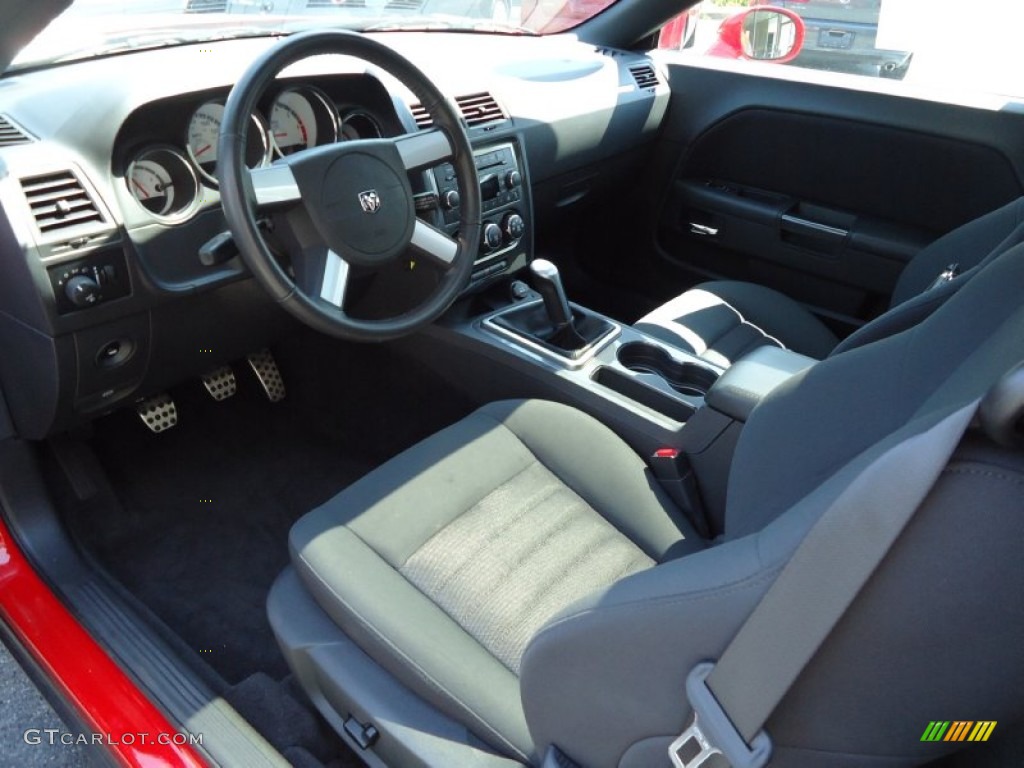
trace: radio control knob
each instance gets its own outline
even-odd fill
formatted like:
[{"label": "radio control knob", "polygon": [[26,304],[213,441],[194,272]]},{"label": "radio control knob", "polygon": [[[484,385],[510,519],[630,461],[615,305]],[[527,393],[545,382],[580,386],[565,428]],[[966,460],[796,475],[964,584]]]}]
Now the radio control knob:
[{"label": "radio control knob", "polygon": [[485,251],[491,251],[497,249],[502,245],[503,239],[501,228],[493,222],[489,222],[484,225],[482,233],[482,245]]},{"label": "radio control knob", "polygon": [[503,218],[502,227],[505,237],[510,241],[515,241],[522,237],[525,231],[525,222],[522,216],[517,213],[509,213]]},{"label": "radio control knob", "polygon": [[442,206],[449,211],[459,207],[461,200],[459,193],[453,189],[444,193],[442,197]]},{"label": "radio control knob", "polygon": [[93,277],[82,275],[75,275],[68,280],[65,286],[65,294],[70,302],[77,307],[88,307],[97,304],[102,298],[100,285]]},{"label": "radio control knob", "polygon": [[504,177],[505,185],[507,189],[513,189],[521,185],[522,181],[522,177],[520,172],[516,170],[511,170],[506,173]]}]

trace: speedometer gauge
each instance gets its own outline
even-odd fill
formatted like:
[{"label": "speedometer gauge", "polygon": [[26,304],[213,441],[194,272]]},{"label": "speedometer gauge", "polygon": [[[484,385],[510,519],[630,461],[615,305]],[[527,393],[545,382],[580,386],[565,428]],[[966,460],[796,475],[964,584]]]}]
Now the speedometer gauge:
[{"label": "speedometer gauge", "polygon": [[187,216],[191,211],[197,198],[198,184],[195,174],[185,157],[179,152],[169,147],[153,147],[140,152],[128,166],[126,180],[131,195],[142,207],[155,217],[168,220]]},{"label": "speedometer gauge", "polygon": [[[187,133],[187,144],[189,155],[201,173],[207,180],[216,183],[217,148],[224,111],[224,104],[215,100],[206,102],[196,109],[189,122]],[[251,169],[265,164],[269,159],[269,147],[264,126],[260,119],[254,114],[246,136],[245,163]]]},{"label": "speedometer gauge", "polygon": [[287,155],[304,149],[335,142],[338,137],[338,121],[337,112],[328,99],[317,88],[307,87],[287,88],[277,96],[272,105],[270,115],[270,126],[274,145],[279,155]]}]

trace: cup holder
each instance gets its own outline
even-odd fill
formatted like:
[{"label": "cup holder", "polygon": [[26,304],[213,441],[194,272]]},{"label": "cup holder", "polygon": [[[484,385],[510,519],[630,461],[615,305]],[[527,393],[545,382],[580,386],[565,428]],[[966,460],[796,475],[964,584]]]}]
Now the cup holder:
[{"label": "cup holder", "polygon": [[678,361],[664,348],[645,342],[630,342],[620,347],[617,354],[618,360],[628,370],[638,373],[654,374],[660,376],[675,390],[683,394],[694,396],[704,396],[719,376],[715,371],[695,363]]}]

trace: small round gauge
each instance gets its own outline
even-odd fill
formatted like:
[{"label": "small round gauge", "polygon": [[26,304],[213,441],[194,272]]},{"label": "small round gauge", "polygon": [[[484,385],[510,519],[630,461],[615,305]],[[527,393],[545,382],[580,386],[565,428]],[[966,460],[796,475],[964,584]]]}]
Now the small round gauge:
[{"label": "small round gauge", "polygon": [[[224,106],[222,102],[214,100],[203,103],[192,115],[187,130],[187,145],[189,154],[201,173],[207,180],[216,184],[216,167],[219,133],[224,112]],[[253,168],[266,164],[269,160],[269,149],[265,128],[259,117],[254,114],[246,136],[245,162],[248,167]]]},{"label": "small round gauge", "polygon": [[141,206],[157,218],[170,219],[183,217],[190,213],[197,198],[198,184],[195,174],[185,157],[179,152],[169,147],[154,147],[141,151],[128,166],[126,180],[130,193]]},{"label": "small round gauge", "polygon": [[287,155],[305,149],[335,142],[338,137],[338,118],[336,110],[320,91],[310,86],[284,89],[275,99],[271,107],[270,116],[271,134],[275,148],[280,155]]},{"label": "small round gauge", "polygon": [[341,122],[341,140],[369,139],[380,138],[384,135],[382,129],[376,118],[364,111],[352,111],[345,114]]}]

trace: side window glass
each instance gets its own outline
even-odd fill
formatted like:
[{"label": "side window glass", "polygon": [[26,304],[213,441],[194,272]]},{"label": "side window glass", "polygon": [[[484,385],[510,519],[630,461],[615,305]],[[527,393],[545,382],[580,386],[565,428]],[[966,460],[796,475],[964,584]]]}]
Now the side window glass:
[{"label": "side window glass", "polygon": [[1024,28],[1024,3],[1019,0],[982,0],[969,4],[945,0],[775,0],[706,0],[667,23],[661,31],[657,48],[687,56],[706,56],[743,61],[762,61],[815,72],[815,82],[835,74],[837,83],[851,84],[850,76],[897,81],[934,90],[977,91],[1011,97],[1024,97],[1024,58],[1015,31]]}]

